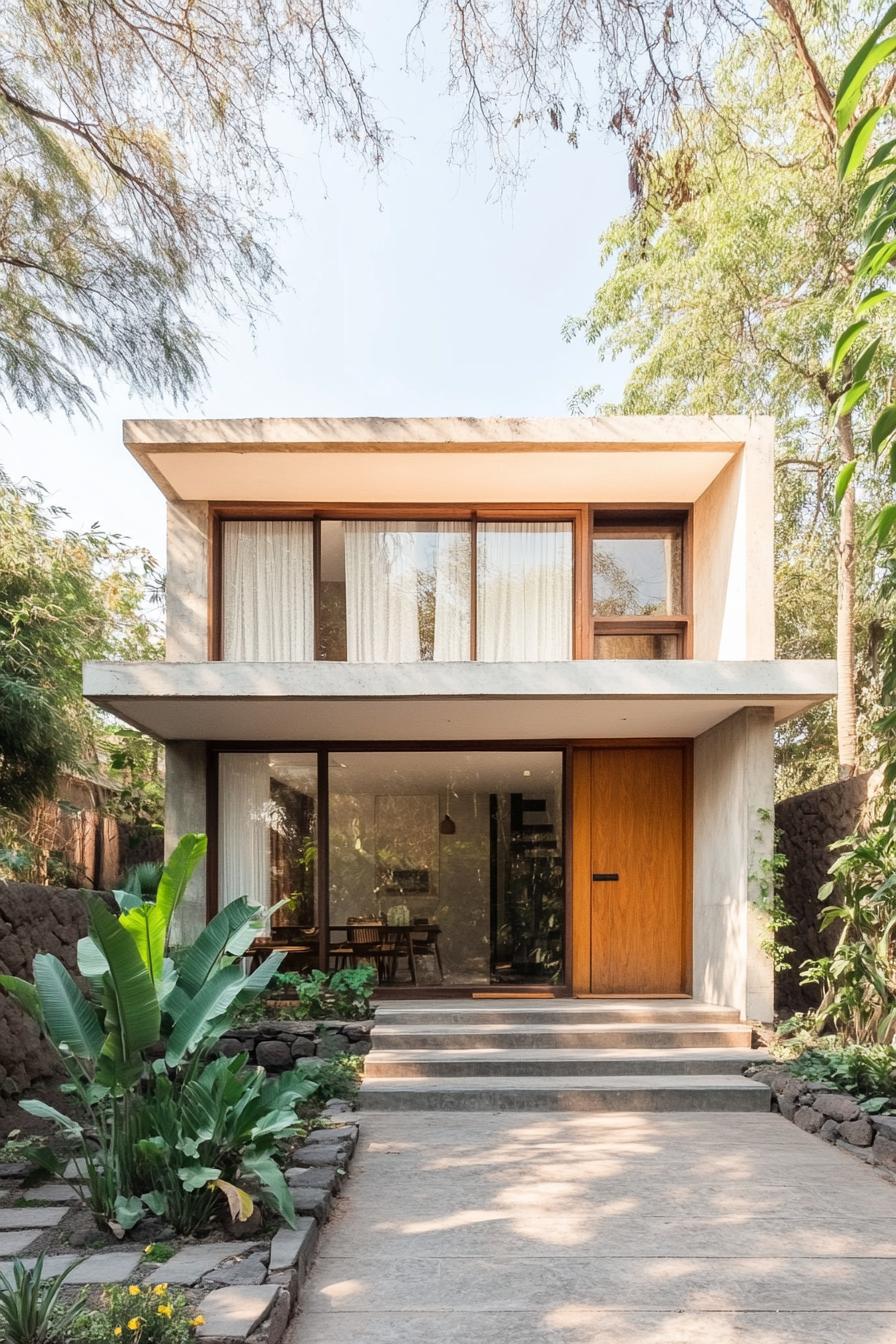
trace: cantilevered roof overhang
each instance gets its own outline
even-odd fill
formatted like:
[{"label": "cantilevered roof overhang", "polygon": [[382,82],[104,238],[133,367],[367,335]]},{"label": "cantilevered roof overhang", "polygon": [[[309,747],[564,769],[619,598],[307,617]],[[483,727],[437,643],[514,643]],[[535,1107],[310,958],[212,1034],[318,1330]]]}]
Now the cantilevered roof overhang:
[{"label": "cantilevered roof overhang", "polygon": [[768,706],[779,723],[836,694],[836,669],[833,661],[581,661],[558,663],[427,663],[388,665],[333,663],[87,663],[84,668],[84,694],[94,703],[160,740],[341,742],[500,741],[558,741],[650,737],[695,737],[744,707]]},{"label": "cantilevered roof overhang", "polygon": [[[326,417],[219,420],[133,420],[124,422],[124,443],[169,500],[243,504],[284,502],[394,504],[406,500],[435,506],[450,503],[550,503],[600,501],[604,505],[629,502],[687,504],[697,499],[749,441],[771,451],[772,421],[765,417],[723,416],[554,417],[550,418],[398,417]],[[508,480],[508,453],[525,454],[525,471],[516,468]]]}]

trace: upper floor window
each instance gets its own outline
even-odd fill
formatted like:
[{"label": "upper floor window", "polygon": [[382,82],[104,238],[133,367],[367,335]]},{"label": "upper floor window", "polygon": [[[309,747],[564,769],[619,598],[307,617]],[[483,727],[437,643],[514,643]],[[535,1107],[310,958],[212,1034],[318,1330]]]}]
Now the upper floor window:
[{"label": "upper floor window", "polygon": [[554,661],[572,658],[573,566],[573,525],[572,521],[485,520],[471,517],[450,520],[314,519],[290,521],[224,520],[221,531],[221,655],[225,660],[278,661],[342,660],[351,662]]},{"label": "upper floor window", "polygon": [[685,595],[684,556],[684,519],[678,516],[614,516],[595,514],[592,541],[592,585],[595,658],[648,659],[681,658],[685,653],[688,625]]}]

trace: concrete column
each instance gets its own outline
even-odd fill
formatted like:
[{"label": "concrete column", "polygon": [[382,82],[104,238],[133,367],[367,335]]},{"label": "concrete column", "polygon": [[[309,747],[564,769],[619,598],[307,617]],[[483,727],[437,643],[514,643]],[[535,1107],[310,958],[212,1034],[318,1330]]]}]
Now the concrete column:
[{"label": "concrete column", "polygon": [[765,935],[765,920],[756,905],[765,869],[772,857],[774,789],[773,713],[770,708],[744,708],[694,740],[693,994],[697,998],[738,1009],[748,1018],[770,1021],[773,1015],[774,985],[771,961],[760,945]]},{"label": "concrete column", "polygon": [[[165,854],[170,854],[180,837],[186,833],[206,832],[206,747],[204,742],[167,743],[165,750]],[[206,861],[202,861],[195,872],[175,917],[173,934],[175,943],[191,942],[200,933],[206,922]]]},{"label": "concrete column", "polygon": [[166,627],[166,660],[177,662],[205,662],[208,658],[209,603],[208,575],[209,551],[208,539],[209,511],[207,503],[168,502],[167,520]]}]

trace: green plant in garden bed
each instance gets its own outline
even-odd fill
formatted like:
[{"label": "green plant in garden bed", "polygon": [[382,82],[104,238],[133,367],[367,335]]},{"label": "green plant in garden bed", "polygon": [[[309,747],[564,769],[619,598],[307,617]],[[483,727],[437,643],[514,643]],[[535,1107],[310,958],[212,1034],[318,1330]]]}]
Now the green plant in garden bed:
[{"label": "green plant in garden bed", "polygon": [[313,1100],[316,1108],[333,1098],[352,1100],[358,1091],[363,1067],[363,1058],[353,1055],[343,1054],[326,1060],[318,1058],[297,1061],[294,1071],[299,1077],[314,1082],[316,1088]]},{"label": "green plant in garden bed", "polygon": [[842,851],[829,870],[831,880],[819,890],[819,899],[827,902],[818,921],[821,931],[840,920],[842,928],[833,954],[802,963],[801,982],[822,985],[823,998],[815,1016],[816,1028],[830,1027],[845,1041],[867,1043],[892,1041],[896,1027],[896,829],[880,825],[862,835],[853,835],[831,847]]},{"label": "green plant in garden bed", "polygon": [[60,1300],[65,1281],[76,1265],[70,1265],[57,1275],[44,1278],[44,1256],[40,1255],[32,1268],[28,1269],[18,1260],[14,1261],[11,1279],[0,1273],[0,1336],[5,1344],[68,1344],[72,1321],[81,1308],[82,1299],[65,1306]]},{"label": "green plant in garden bed", "polygon": [[264,991],[283,960],[275,952],[248,977],[240,961],[268,915],[241,898],[226,904],[190,946],[168,952],[171,918],[207,845],[204,835],[184,836],[164,869],[153,901],[132,892],[118,892],[118,918],[101,899],[86,892],[88,936],[79,943],[78,965],[91,987],[86,998],[57,957],[41,954],[34,959],[34,985],[12,976],[0,976],[1,984],[37,1022],[58,1051],[69,1078],[61,1087],[77,1101],[81,1116],[73,1119],[42,1101],[23,1101],[23,1109],[54,1124],[78,1159],[88,1204],[97,1218],[121,1235],[148,1211],[168,1217],[178,1230],[195,1231],[223,1194],[236,1217],[248,1218],[254,1205],[250,1193],[234,1182],[247,1178],[261,1189],[262,1198],[290,1221],[295,1216],[273,1153],[300,1124],[294,1107],[314,1094],[315,1082],[290,1073],[269,1084],[261,1070],[246,1069],[244,1057],[207,1063],[208,1050],[232,1024],[234,1012]]},{"label": "green plant in garden bed", "polygon": [[115,1286],[105,1290],[100,1307],[85,1311],[76,1316],[65,1337],[65,1344],[125,1344],[185,1344],[194,1337],[195,1327],[204,1323],[202,1316],[193,1314],[182,1292],[170,1292],[166,1283],[153,1286],[133,1284],[127,1287]]},{"label": "green plant in garden bed", "polygon": [[239,1014],[241,1021],[278,1020],[362,1020],[370,1016],[372,996],[377,976],[373,967],[364,965],[327,973],[317,969],[305,974],[285,972],[275,974],[266,993]]},{"label": "green plant in garden bed", "polygon": [[872,1114],[896,1109],[896,1047],[878,1043],[870,1045],[856,1044],[809,1049],[786,1066],[797,1076],[810,1081],[825,1082],[853,1096]]}]

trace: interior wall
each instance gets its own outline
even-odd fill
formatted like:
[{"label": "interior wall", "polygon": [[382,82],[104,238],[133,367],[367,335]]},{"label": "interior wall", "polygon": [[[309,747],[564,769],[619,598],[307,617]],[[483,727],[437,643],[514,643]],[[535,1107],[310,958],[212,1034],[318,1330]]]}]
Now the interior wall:
[{"label": "interior wall", "polygon": [[745,708],[694,740],[693,961],[693,997],[738,1009],[745,1017],[769,1022],[773,1016],[774,983],[771,962],[760,946],[766,931],[765,920],[756,904],[773,847],[773,714],[768,708]]},{"label": "interior wall", "polygon": [[[429,917],[440,925],[440,945],[447,983],[487,983],[490,976],[489,843],[488,794],[451,794],[449,811],[457,829],[453,835],[441,836],[439,829],[445,795],[330,794],[330,920],[335,924],[404,904],[412,917]],[[429,870],[428,891],[398,890],[387,885],[389,868]],[[417,967],[422,983],[438,976],[429,958]]]}]

